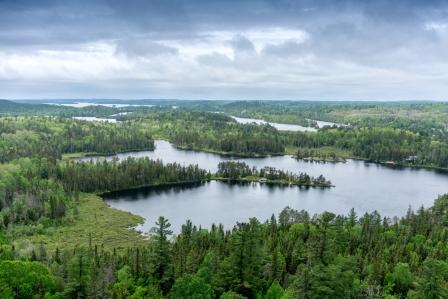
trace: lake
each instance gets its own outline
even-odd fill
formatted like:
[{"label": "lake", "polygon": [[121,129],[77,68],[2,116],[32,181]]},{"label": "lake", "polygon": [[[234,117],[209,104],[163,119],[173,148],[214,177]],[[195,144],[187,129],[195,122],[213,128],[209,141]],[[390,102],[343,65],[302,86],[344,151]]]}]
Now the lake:
[{"label": "lake", "polygon": [[261,119],[245,118],[233,116],[229,116],[231,117],[239,123],[245,124],[254,123],[259,125],[264,124],[268,124],[276,128],[277,130],[282,131],[299,131],[303,132],[308,131],[314,132],[318,130],[317,129],[312,127],[306,127],[298,125],[288,124],[269,122],[265,121]]},{"label": "lake", "polygon": [[[179,231],[181,225],[189,218],[196,225],[208,227],[213,223],[223,223],[226,228],[230,228],[238,221],[245,221],[251,217],[257,217],[261,222],[270,217],[273,213],[277,215],[286,206],[300,210],[305,209],[311,214],[329,211],[339,214],[347,214],[352,207],[360,214],[377,210],[384,216],[403,216],[411,205],[415,210],[422,205],[429,208],[437,196],[448,191],[448,174],[430,170],[405,168],[399,169],[362,161],[350,160],[345,163],[318,163],[299,161],[289,156],[277,156],[264,158],[249,158],[239,159],[254,167],[272,166],[294,172],[306,172],[314,176],[322,174],[336,186],[330,189],[322,189],[270,186],[256,183],[243,185],[218,182],[205,183],[201,185],[163,188],[151,188],[115,193],[105,197],[106,202],[113,207],[143,216],[147,220],[141,229],[146,232],[154,223],[159,215],[163,215],[169,219],[175,232]],[[218,163],[231,158],[209,153],[179,150],[166,141],[157,140],[155,151],[134,152],[115,155],[120,159],[128,157],[146,157],[184,164],[197,164],[202,168],[215,171]],[[111,157],[92,157],[81,160],[90,160],[113,159]]]},{"label": "lake", "polygon": [[[277,130],[282,131],[294,131],[309,132],[313,132],[317,131],[317,129],[313,127],[307,127],[298,125],[270,122],[261,119],[245,118],[233,116],[229,116],[231,117],[239,123],[245,124],[254,123],[260,125],[264,124],[268,124],[276,128]],[[309,120],[311,121],[315,121],[317,125],[318,128],[322,128],[326,126],[346,126],[339,124],[335,123],[326,121],[314,120]]]},{"label": "lake", "polygon": [[[71,117],[76,120],[91,121],[108,122],[112,123],[116,123],[118,121],[115,119],[111,118],[107,118],[89,117]],[[111,116],[113,116],[112,114]]]},{"label": "lake", "polygon": [[132,107],[152,107],[155,105],[149,105],[141,104],[143,105],[137,104],[126,104],[106,103],[102,103],[82,102],[66,103],[62,104],[53,102],[47,102],[49,103],[44,103],[49,105],[64,106],[78,108],[82,108],[90,106],[101,106],[117,108]]},{"label": "lake", "polygon": [[[274,127],[280,131],[293,131],[310,132],[314,132],[318,129],[311,127],[306,127],[298,125],[269,122],[265,121],[261,119],[245,118],[233,116],[229,116],[241,124],[247,124],[252,123],[260,125],[264,124],[268,124]],[[100,105],[110,107],[115,107],[119,108],[131,106],[136,106],[138,105],[120,104],[97,104],[85,102],[79,102],[72,104],[56,104],[62,106],[68,106],[80,108],[95,105]],[[93,121],[110,122],[115,123],[118,121],[113,118],[82,117],[81,117],[72,117],[73,119],[89,121]],[[321,128],[325,126],[329,126],[338,125],[338,124],[330,122],[322,121],[316,121],[318,128]],[[123,112],[111,115],[111,117],[119,116],[128,114],[130,112]],[[172,106],[172,109],[177,109],[177,106]],[[154,105],[152,105],[140,105],[150,107]],[[52,104],[51,102],[46,104]]]}]

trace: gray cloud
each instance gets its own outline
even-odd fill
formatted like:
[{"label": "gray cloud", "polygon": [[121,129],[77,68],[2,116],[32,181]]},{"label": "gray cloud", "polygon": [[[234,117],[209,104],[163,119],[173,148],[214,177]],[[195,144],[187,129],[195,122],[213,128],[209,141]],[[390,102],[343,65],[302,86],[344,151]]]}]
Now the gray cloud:
[{"label": "gray cloud", "polygon": [[[446,96],[448,53],[448,1],[386,0],[319,0],[262,0],[258,1],[178,0],[70,0],[66,1],[50,0],[0,0],[0,97],[33,97],[38,89],[45,96],[45,88],[62,93],[66,89],[75,97],[90,91],[93,97],[111,93],[123,95],[138,92],[140,97],[167,95],[180,98],[186,95],[202,97],[230,97],[258,98],[262,95],[304,98],[348,98],[361,99],[410,98],[440,99]],[[130,58],[143,58],[143,62],[133,62]],[[307,38],[296,38],[303,32]],[[83,68],[93,63],[95,68]],[[116,85],[119,80],[126,85]]]},{"label": "gray cloud", "polygon": [[247,38],[242,35],[238,35],[233,37],[230,43],[232,46],[235,52],[240,53],[246,53],[250,54],[254,52],[255,50],[254,44]]},{"label": "gray cloud", "polygon": [[279,45],[266,45],[263,50],[263,53],[267,55],[272,55],[282,57],[301,56],[306,54],[310,51],[305,49],[308,49],[294,40],[289,40]]},{"label": "gray cloud", "polygon": [[231,64],[232,64],[232,60],[228,57],[225,55],[217,53],[213,53],[211,54],[204,55],[200,55],[197,57],[197,61],[201,64],[207,66],[221,67],[225,67]]},{"label": "gray cloud", "polygon": [[130,57],[151,57],[161,55],[173,55],[178,54],[178,49],[171,47],[146,39],[121,39],[116,44],[116,52],[119,54],[124,54]]}]

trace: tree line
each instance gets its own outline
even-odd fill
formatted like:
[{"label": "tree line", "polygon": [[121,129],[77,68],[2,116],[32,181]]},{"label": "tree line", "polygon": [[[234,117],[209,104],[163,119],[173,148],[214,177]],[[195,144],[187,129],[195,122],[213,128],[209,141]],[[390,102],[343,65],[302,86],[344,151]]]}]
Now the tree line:
[{"label": "tree line", "polygon": [[63,221],[67,210],[77,204],[76,200],[81,192],[101,192],[114,191],[144,186],[176,183],[199,182],[210,178],[211,174],[195,165],[185,166],[175,163],[164,164],[159,160],[154,161],[147,158],[131,158],[121,161],[114,159],[109,162],[105,161],[101,163],[68,161],[62,162],[54,162],[45,158],[22,158],[7,164],[0,164],[0,229],[5,229],[16,224],[30,224],[47,219],[52,222]]},{"label": "tree line", "polygon": [[126,122],[117,124],[81,121],[49,117],[45,118],[29,117],[8,118],[0,118],[0,162],[4,163],[22,157],[44,157],[54,159],[60,159],[62,154],[67,153],[78,153],[76,152],[111,154],[124,151],[137,150],[149,150],[154,149],[154,142],[151,136],[148,132],[143,131],[131,123]]},{"label": "tree line", "polygon": [[97,162],[92,160],[83,162],[70,160],[57,162],[44,158],[23,158],[7,164],[0,164],[0,227],[6,228],[11,224],[19,223],[24,224],[33,223],[44,217],[52,221],[63,219],[67,208],[75,204],[80,192],[92,192],[101,193],[155,185],[186,183],[194,183],[215,178],[242,179],[251,177],[257,180],[264,178],[269,182],[275,183],[325,187],[331,186],[331,182],[322,176],[314,178],[305,173],[295,174],[267,167],[261,169],[251,168],[243,162],[223,162],[219,164],[217,173],[213,174],[194,165],[183,166],[177,163],[169,163],[165,164],[160,160],[152,160],[148,158],[134,158],[130,157],[124,160],[113,158],[109,161],[105,160]]},{"label": "tree line", "polygon": [[43,246],[28,259],[15,260],[16,254],[13,246],[3,243],[0,247],[0,295],[4,298],[29,298],[31,293],[38,298],[113,298],[271,298],[279,299],[300,298],[444,298],[448,297],[447,227],[448,195],[437,198],[430,209],[419,208],[415,213],[410,208],[404,217],[391,219],[374,212],[359,216],[352,210],[346,215],[338,215],[328,212],[312,216],[306,212],[285,208],[277,217],[273,216],[263,223],[254,218],[246,222],[238,223],[230,230],[226,230],[220,225],[214,225],[209,229],[200,229],[187,220],[178,235],[173,235],[168,220],[161,216],[150,231],[150,241],[147,246],[131,248],[122,253],[104,250],[101,244],[85,244],[73,250],[58,250],[48,254]]},{"label": "tree line", "polygon": [[298,132],[290,135],[292,145],[299,148],[316,149],[323,147],[333,147],[351,152],[354,157],[362,158],[377,162],[388,161],[393,161],[400,164],[409,165],[438,166],[436,167],[448,168],[448,142],[435,141],[430,138],[405,130],[389,128],[361,128],[357,129],[345,128],[327,128],[311,134],[302,132]]},{"label": "tree line", "polygon": [[33,223],[42,218],[55,220],[62,219],[65,215],[67,208],[71,200],[71,195],[65,191],[62,185],[58,182],[50,178],[40,166],[41,163],[46,164],[46,161],[32,160],[28,158],[24,158],[9,164],[0,164],[0,230],[5,229],[10,225],[19,223],[26,224]]},{"label": "tree line", "polygon": [[17,118],[0,118],[0,153],[0,162],[6,162],[21,157],[40,156],[58,159],[64,153],[84,152],[110,154],[125,151],[155,148],[152,136],[167,139],[178,147],[185,149],[202,150],[231,155],[252,156],[262,156],[312,150],[316,152],[325,152],[326,156],[339,158],[341,150],[344,155],[379,162],[392,161],[397,164],[419,166],[448,168],[448,142],[429,134],[425,135],[404,129],[381,127],[371,127],[361,128],[355,127],[325,128],[315,132],[289,132],[279,131],[268,125],[238,124],[231,117],[218,113],[203,112],[166,108],[153,108],[149,110],[138,111],[122,116],[123,121],[115,124],[75,121],[70,119],[21,117]]},{"label": "tree line", "polygon": [[423,134],[402,128],[393,128],[384,126],[350,127],[327,127],[314,132],[293,132],[279,131],[269,125],[239,124],[229,117],[220,113],[201,112],[176,109],[165,109],[161,108],[142,113],[135,113],[125,116],[127,120],[137,123],[155,136],[161,136],[180,148],[211,151],[226,154],[248,156],[262,156],[287,153],[290,148],[295,152],[302,150],[317,150],[314,152],[324,152],[331,157],[339,158],[341,151],[346,152],[345,156],[360,158],[376,162],[392,161],[398,164],[407,165],[448,168],[448,143],[445,138],[440,138],[431,133]]},{"label": "tree line", "polygon": [[66,161],[65,163],[58,163],[56,171],[55,178],[61,182],[65,190],[72,192],[100,192],[117,191],[132,188],[145,186],[187,182],[198,182],[210,178],[210,174],[196,165],[183,166],[177,163],[169,163],[165,164],[160,160],[152,160],[148,158],[135,158],[130,157],[121,161],[115,158],[110,161],[105,160],[97,163],[93,161],[85,162]]},{"label": "tree line", "polygon": [[192,111],[186,110],[160,108],[156,109],[155,108],[147,113],[135,113],[126,116],[126,120],[135,121],[155,136],[159,136],[167,139],[178,147],[186,149],[204,150],[226,154],[230,154],[246,156],[262,156],[272,154],[281,154],[285,152],[285,143],[280,137],[277,130],[270,126],[261,126],[250,124],[238,124],[231,118],[223,114],[217,113]]}]

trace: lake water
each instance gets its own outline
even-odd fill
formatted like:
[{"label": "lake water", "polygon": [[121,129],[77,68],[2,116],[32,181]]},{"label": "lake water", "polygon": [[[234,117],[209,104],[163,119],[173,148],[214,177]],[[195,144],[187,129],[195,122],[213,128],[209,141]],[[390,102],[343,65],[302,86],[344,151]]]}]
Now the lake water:
[{"label": "lake water", "polygon": [[[339,214],[347,214],[352,207],[360,214],[377,210],[383,215],[391,217],[404,215],[409,207],[418,208],[422,205],[429,208],[437,196],[448,191],[448,174],[429,170],[404,168],[398,169],[362,161],[350,160],[346,163],[316,163],[299,161],[287,155],[263,158],[249,158],[239,159],[250,165],[258,167],[271,166],[294,172],[306,172],[314,176],[322,174],[333,182],[336,187],[327,189],[270,186],[256,183],[243,185],[218,182],[210,182],[201,185],[163,188],[153,188],[115,193],[105,197],[106,202],[113,207],[143,216],[147,220],[141,228],[144,232],[151,228],[159,215],[163,215],[169,219],[175,232],[178,232],[182,224],[188,219],[203,227],[208,227],[213,223],[223,223],[226,228],[230,228],[238,221],[245,221],[251,217],[256,217],[262,221],[270,217],[273,213],[277,215],[286,205],[299,210],[305,209],[311,214],[329,211]],[[134,152],[115,155],[120,159],[128,157],[148,157],[152,159],[161,159],[165,162],[177,162],[183,164],[197,164],[202,168],[215,172],[218,163],[231,158],[209,153],[179,150],[166,141],[157,140],[155,151]],[[91,160],[112,159],[112,157],[94,157],[81,160]]]},{"label": "lake water", "polygon": [[112,118],[107,118],[89,117],[72,117],[72,118],[77,120],[92,121],[106,122],[115,123],[117,122],[117,120]]},{"label": "lake water", "polygon": [[335,123],[334,122],[322,121],[318,120],[314,120],[317,124],[318,128],[322,128],[326,126],[330,126],[331,127],[335,126],[340,127],[346,127],[347,125]]},{"label": "lake water", "polygon": [[277,130],[282,131],[299,131],[303,132],[308,131],[313,131],[311,132],[317,131],[315,128],[311,127],[306,127],[298,125],[288,124],[269,122],[265,121],[261,119],[245,118],[230,116],[234,119],[239,123],[246,124],[250,123],[261,124],[268,124],[276,128]]},{"label": "lake water", "polygon": [[102,103],[82,102],[78,102],[62,104],[58,103],[50,102],[46,103],[44,103],[49,105],[64,106],[77,108],[81,108],[91,106],[101,106],[117,108],[131,107],[152,107],[155,105],[150,105],[130,104],[126,104],[106,103]]},{"label": "lake water", "polygon": [[[240,117],[230,116],[238,122],[244,124],[253,123],[261,125],[262,124],[268,124],[276,128],[277,130],[282,131],[290,131],[313,132],[317,131],[317,129],[312,127],[306,127],[298,125],[288,124],[269,122],[266,121],[261,119],[245,118]],[[326,121],[314,120],[316,123],[318,128],[322,128],[326,126],[346,126],[339,124],[335,123]]]},{"label": "lake water", "polygon": [[[298,125],[269,122],[260,119],[246,118],[231,116],[229,116],[239,123],[245,124],[254,123],[259,125],[264,124],[268,124],[274,127],[280,131],[289,131],[314,132],[318,129],[311,127],[306,127]],[[89,106],[94,105],[101,105],[110,107],[114,107],[121,108],[119,107],[138,106],[146,106],[150,107],[154,105],[140,105],[118,104],[97,104],[85,102],[79,102],[72,104],[56,104],[62,106],[68,106],[80,108]],[[118,120],[109,118],[85,117],[73,117],[73,119],[83,120],[88,121],[95,121],[110,122],[114,123]],[[329,122],[323,121],[316,121],[318,127],[321,128],[325,126],[332,126],[337,124]],[[115,114],[111,115],[111,117],[114,117],[128,114],[130,112],[122,112]],[[177,109],[177,106],[172,106],[172,109]]]}]

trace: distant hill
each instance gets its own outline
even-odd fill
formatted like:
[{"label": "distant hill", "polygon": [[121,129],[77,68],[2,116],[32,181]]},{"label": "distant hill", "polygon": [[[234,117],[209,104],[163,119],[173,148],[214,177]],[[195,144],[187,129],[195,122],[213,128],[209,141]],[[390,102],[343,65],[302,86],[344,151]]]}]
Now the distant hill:
[{"label": "distant hill", "polygon": [[0,116],[53,116],[65,117],[84,116],[91,116],[104,117],[121,112],[119,108],[100,106],[90,106],[79,108],[55,105],[39,103],[18,102],[0,99]]},{"label": "distant hill", "polygon": [[43,114],[47,111],[52,110],[49,105],[39,104],[29,104],[19,103],[7,100],[4,100],[0,99],[0,115],[8,115],[29,114],[33,113],[38,114]]},{"label": "distant hill", "polygon": [[12,101],[0,99],[0,108],[7,108],[14,107],[18,105],[22,105],[24,104],[17,103]]}]

